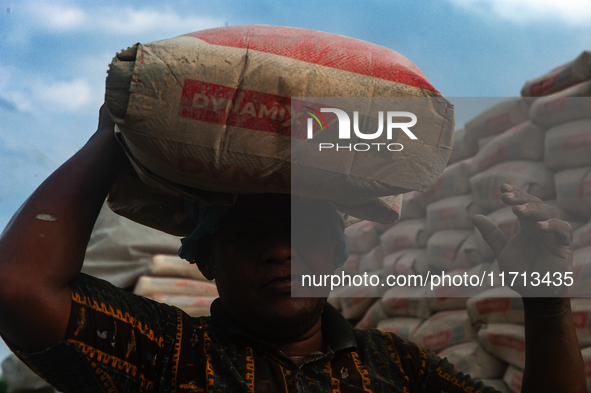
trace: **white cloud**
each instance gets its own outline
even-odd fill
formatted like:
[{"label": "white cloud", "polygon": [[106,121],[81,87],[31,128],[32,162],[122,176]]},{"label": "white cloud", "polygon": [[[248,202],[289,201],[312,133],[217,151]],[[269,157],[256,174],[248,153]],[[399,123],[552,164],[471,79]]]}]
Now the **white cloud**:
[{"label": "white cloud", "polygon": [[165,36],[172,36],[214,27],[222,26],[225,21],[221,18],[214,18],[181,13],[169,8],[158,9],[152,8],[118,7],[99,7],[89,6],[84,9],[74,5],[56,2],[47,3],[47,2],[32,1],[27,4],[27,13],[30,17],[34,27],[56,32],[98,32],[109,35],[135,35],[156,30]]},{"label": "white cloud", "polygon": [[532,22],[549,21],[563,22],[569,25],[581,25],[591,23],[591,2],[588,0],[482,0],[447,0],[460,7],[487,17],[492,13],[502,18],[517,24]]}]

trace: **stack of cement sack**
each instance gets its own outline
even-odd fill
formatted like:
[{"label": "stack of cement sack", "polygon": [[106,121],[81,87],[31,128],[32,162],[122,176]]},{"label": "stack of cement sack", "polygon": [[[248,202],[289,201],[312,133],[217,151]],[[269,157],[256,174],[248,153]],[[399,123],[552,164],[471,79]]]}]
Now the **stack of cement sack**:
[{"label": "stack of cement sack", "polygon": [[[436,274],[442,271],[450,274],[465,271],[477,275],[498,269],[491,250],[471,223],[474,214],[486,214],[509,238],[519,230],[518,222],[511,210],[502,203],[499,187],[504,183],[512,184],[549,203],[574,229],[574,246],[573,277],[584,287],[591,281],[591,118],[591,52],[584,52],[579,58],[525,85],[522,96],[505,99],[476,116],[455,132],[454,149],[441,178],[427,191],[404,194],[400,221],[388,230],[377,224],[362,222],[346,231],[356,252],[345,265],[345,270],[353,275],[379,271],[383,274]],[[348,318],[359,319],[356,326],[360,328],[376,327],[408,338],[448,358],[458,369],[503,391],[520,392],[525,354],[523,303],[516,293],[507,288],[488,288],[486,284],[478,288],[455,287],[419,288],[338,288],[330,297],[367,293],[366,299],[330,299],[341,306]],[[588,384],[591,389],[591,298],[573,298],[571,302],[579,341],[587,370]],[[354,312],[347,313],[347,306],[355,304]],[[369,298],[381,290],[379,299]],[[367,248],[356,248],[359,243],[367,244]]]},{"label": "stack of cement sack", "polygon": [[210,305],[218,295],[215,283],[206,279],[195,265],[191,264],[175,255],[166,255],[160,254],[154,256],[151,261],[148,274],[140,277],[133,293],[164,303],[177,307],[194,317],[210,315]]}]

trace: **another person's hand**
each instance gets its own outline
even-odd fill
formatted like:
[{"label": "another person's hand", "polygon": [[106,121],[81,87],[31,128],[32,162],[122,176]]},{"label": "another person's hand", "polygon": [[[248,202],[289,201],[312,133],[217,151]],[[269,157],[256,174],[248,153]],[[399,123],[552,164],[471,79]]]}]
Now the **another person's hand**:
[{"label": "another person's hand", "polygon": [[567,285],[572,282],[572,273],[564,275],[571,270],[573,250],[572,243],[572,228],[568,223],[560,219],[558,213],[551,207],[545,204],[538,198],[530,195],[515,187],[506,184],[501,187],[503,203],[513,207],[513,211],[519,220],[519,232],[508,239],[496,225],[487,217],[480,215],[474,217],[473,222],[493,251],[497,259],[501,273],[504,274],[504,285],[510,287],[525,297],[555,297],[564,296],[567,292]]}]

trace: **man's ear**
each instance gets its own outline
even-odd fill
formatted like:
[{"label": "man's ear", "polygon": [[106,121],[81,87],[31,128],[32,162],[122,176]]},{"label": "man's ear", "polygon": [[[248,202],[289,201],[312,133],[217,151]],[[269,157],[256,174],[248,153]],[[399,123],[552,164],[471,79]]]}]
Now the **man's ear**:
[{"label": "man's ear", "polygon": [[210,235],[204,235],[199,241],[197,253],[195,261],[199,269],[205,278],[209,280],[215,280],[215,257],[213,252],[212,243],[212,239]]}]

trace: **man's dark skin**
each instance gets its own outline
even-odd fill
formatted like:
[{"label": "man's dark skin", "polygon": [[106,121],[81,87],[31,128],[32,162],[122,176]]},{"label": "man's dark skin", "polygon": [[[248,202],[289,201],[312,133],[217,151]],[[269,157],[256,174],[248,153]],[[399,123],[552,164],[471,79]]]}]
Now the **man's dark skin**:
[{"label": "man's dark skin", "polygon": [[[24,351],[38,351],[64,339],[70,314],[71,296],[68,284],[80,271],[89,237],[102,204],[116,176],[129,162],[113,135],[114,125],[104,107],[100,111],[99,128],[87,144],[43,183],[17,212],[0,237],[0,332],[12,345]],[[291,298],[288,280],[292,259],[301,258],[311,265],[334,260],[334,242],[326,226],[312,225],[315,244],[303,251],[291,245],[289,200],[284,198],[268,199],[246,198],[223,219],[221,229],[208,240],[208,257],[199,265],[205,276],[216,281],[224,307],[244,329],[278,347],[296,362],[311,353],[324,350],[320,316],[326,298]],[[526,362],[522,392],[587,392],[584,367],[575,332],[569,299],[556,297],[552,298],[524,298],[526,341]],[[572,261],[572,230],[568,224],[558,219],[556,213],[538,199],[510,186],[503,186],[503,202],[512,206],[520,221],[521,231],[508,241],[496,226],[484,216],[476,216],[474,222],[495,253],[502,271],[534,270],[550,265],[568,268]]]}]

